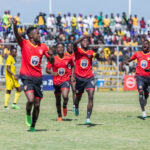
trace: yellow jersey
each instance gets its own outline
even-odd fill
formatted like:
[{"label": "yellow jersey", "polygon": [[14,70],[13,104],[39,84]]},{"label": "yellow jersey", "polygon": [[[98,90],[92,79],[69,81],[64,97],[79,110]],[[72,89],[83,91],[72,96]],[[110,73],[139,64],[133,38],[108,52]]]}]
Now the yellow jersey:
[{"label": "yellow jersey", "polygon": [[138,18],[133,17],[132,19],[133,21],[133,26],[138,26]]},{"label": "yellow jersey", "polygon": [[5,78],[9,77],[14,78],[7,70],[7,66],[10,66],[10,69],[13,74],[15,74],[15,64],[16,62],[13,56],[9,55],[6,60],[6,69]]},{"label": "yellow jersey", "polygon": [[110,23],[110,19],[109,18],[105,18],[103,19],[104,27],[109,27]]}]

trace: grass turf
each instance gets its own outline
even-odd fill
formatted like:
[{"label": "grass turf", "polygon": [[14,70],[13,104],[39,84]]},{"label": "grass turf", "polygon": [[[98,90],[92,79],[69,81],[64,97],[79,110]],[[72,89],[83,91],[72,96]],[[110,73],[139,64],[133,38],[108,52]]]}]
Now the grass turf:
[{"label": "grass turf", "polygon": [[[137,92],[95,92],[94,107],[93,112],[91,117],[92,125],[85,125],[87,100],[87,93],[84,94],[80,104],[80,115],[77,117],[73,115],[72,108],[72,97],[70,93],[70,98],[68,108],[68,115],[63,122],[57,122],[57,115],[55,105],[55,100],[53,92],[44,92],[44,98],[41,103],[41,109],[39,119],[36,125],[36,132],[32,133],[28,132],[29,128],[25,124],[25,107],[26,99],[24,94],[22,93],[21,97],[18,104],[21,108],[20,110],[12,110],[14,109],[4,110],[3,106],[4,92],[5,91],[1,91],[0,116],[0,150],[65,150],[149,150],[150,140],[150,136],[149,132],[150,128],[150,117],[145,120],[140,119],[141,112],[138,100],[138,96]],[[148,103],[146,108],[148,116],[150,113],[150,108]],[[14,94],[13,92],[9,104],[11,107],[12,99]]]}]

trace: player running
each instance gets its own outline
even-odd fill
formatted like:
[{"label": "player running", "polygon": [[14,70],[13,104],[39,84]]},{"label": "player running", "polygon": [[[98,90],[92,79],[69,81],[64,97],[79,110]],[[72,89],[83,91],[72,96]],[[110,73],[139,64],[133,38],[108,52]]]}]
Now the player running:
[{"label": "player running", "polygon": [[[66,50],[65,55],[72,58],[73,62],[75,62],[75,58],[73,48],[73,44],[72,43],[68,43],[67,46],[67,52]],[[74,82],[70,81],[70,83],[72,91],[73,107],[73,113],[75,110],[75,103],[76,95],[75,88],[75,84],[76,84],[74,80]],[[68,66],[70,79],[71,80],[72,73],[72,69],[70,65]]]},{"label": "player running", "polygon": [[19,98],[21,94],[21,88],[19,83],[18,82],[18,77],[15,72],[15,65],[16,63],[15,58],[17,55],[17,49],[15,47],[11,47],[10,51],[10,55],[7,57],[6,64],[6,71],[5,75],[6,85],[6,91],[4,104],[4,108],[9,109],[8,107],[8,103],[10,98],[11,90],[14,88],[16,88],[16,91],[14,101],[12,105],[12,108],[15,109],[20,109],[20,108],[17,104]]},{"label": "player running", "polygon": [[147,99],[149,95],[149,91],[148,86],[150,86],[150,72],[148,72],[150,68],[150,60],[149,41],[147,40],[146,39],[143,43],[142,47],[142,51],[137,52],[136,51],[133,55],[126,63],[128,64],[130,62],[136,59],[137,59],[136,75],[135,76],[137,83],[137,87],[139,94],[139,100],[142,111],[142,118],[145,119],[146,119],[147,116],[146,115],[145,107],[147,103]]},{"label": "player running", "polygon": [[[58,116],[58,121],[62,121],[61,104],[61,95],[62,93],[63,101],[63,116],[67,116],[67,109],[68,97],[70,86],[69,82],[70,80],[70,73],[68,67],[68,65],[70,65],[73,71],[74,69],[74,65],[71,57],[64,55],[64,45],[61,43],[59,43],[58,42],[56,52],[57,50],[57,55],[55,56],[52,55],[52,53],[50,54],[51,58],[50,62],[48,62],[46,70],[46,72],[53,75],[53,82],[55,91],[54,92],[56,100],[56,105]],[[72,80],[74,81],[73,77],[72,75]],[[52,71],[51,69],[52,67]]]},{"label": "player running", "polygon": [[[27,33],[29,40],[26,40],[21,37],[18,32],[17,27],[17,22],[14,18],[12,21],[14,26],[13,27],[14,31],[17,41],[21,48],[22,58],[22,60],[20,72],[21,79],[24,85],[24,91],[27,98],[26,109],[26,123],[29,127],[30,125],[30,132],[35,131],[35,125],[37,121],[39,115],[40,109],[40,102],[43,96],[42,89],[42,80],[41,65],[41,61],[44,54],[46,57],[50,57],[49,56],[47,53],[49,49],[48,48],[46,45],[47,44],[40,43],[40,34],[38,29],[34,27],[32,27],[28,28]],[[31,115],[31,110],[32,112],[32,118]],[[33,107],[33,112],[32,110]]]},{"label": "player running", "polygon": [[[88,94],[88,98],[87,113],[87,118],[85,123],[87,124],[91,124],[91,122],[90,117],[92,112],[93,106],[93,101],[95,88],[95,84],[94,77],[92,69],[92,60],[94,57],[99,58],[99,54],[95,53],[93,50],[89,50],[89,39],[91,36],[92,35],[87,35],[79,39],[74,42],[75,63],[75,69],[76,87],[76,93],[75,110],[75,115],[78,116],[79,114],[79,103],[81,99],[82,95],[83,91],[84,93],[85,88]],[[80,49],[78,46],[77,46],[80,42],[81,47]]]}]

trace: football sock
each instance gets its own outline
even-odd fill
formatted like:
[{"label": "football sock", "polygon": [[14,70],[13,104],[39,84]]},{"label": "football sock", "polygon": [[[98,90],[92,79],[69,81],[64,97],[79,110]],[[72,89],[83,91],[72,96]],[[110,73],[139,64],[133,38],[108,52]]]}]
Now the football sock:
[{"label": "football sock", "polygon": [[142,113],[143,118],[144,117],[146,117],[146,112],[144,110]]},{"label": "football sock", "polygon": [[15,95],[14,104],[16,104],[17,103],[19,98],[21,94],[21,92],[16,92]]},{"label": "football sock", "polygon": [[5,94],[5,98],[4,105],[6,108],[8,106],[9,98],[10,98],[10,94]]}]

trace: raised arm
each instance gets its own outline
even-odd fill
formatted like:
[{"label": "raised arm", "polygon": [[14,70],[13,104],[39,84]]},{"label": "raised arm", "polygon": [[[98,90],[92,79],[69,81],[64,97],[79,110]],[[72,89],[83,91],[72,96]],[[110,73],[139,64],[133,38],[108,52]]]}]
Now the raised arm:
[{"label": "raised arm", "polygon": [[74,46],[74,50],[78,49],[77,48],[77,46],[83,39],[87,38],[91,38],[93,36],[91,35],[84,35],[83,37],[76,40],[76,42],[75,40],[73,44]]},{"label": "raised arm", "polygon": [[12,18],[13,28],[14,33],[18,44],[20,45],[22,41],[22,37],[19,35],[17,27],[17,20],[14,18]]}]

